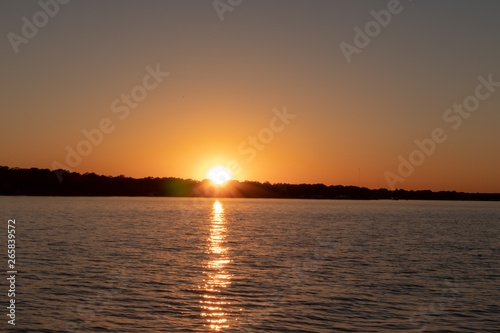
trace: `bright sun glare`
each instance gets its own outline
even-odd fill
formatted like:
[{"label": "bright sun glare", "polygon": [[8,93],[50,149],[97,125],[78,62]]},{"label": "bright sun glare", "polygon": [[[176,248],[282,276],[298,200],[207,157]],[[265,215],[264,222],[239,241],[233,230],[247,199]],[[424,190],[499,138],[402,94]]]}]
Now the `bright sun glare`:
[{"label": "bright sun glare", "polygon": [[230,171],[225,167],[218,165],[213,167],[207,172],[206,177],[212,181],[214,183],[218,185],[225,183],[227,181],[232,179],[232,175]]}]

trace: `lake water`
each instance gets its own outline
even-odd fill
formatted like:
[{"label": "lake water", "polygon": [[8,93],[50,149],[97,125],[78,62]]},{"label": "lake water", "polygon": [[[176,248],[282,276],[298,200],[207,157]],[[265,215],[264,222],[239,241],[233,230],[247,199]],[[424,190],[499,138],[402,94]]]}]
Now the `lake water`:
[{"label": "lake water", "polygon": [[[6,268],[7,219],[16,219],[16,331],[33,332],[500,332],[500,202],[362,201],[276,200],[157,198],[0,197],[0,214],[4,224],[2,235],[2,259]],[[4,268],[1,285],[3,298],[1,330],[12,329],[7,323],[7,274]]]}]

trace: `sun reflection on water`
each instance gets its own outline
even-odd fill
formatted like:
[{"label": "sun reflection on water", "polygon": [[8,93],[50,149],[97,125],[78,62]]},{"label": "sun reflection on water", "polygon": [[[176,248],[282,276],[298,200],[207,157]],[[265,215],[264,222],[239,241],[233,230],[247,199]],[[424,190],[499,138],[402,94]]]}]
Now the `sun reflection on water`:
[{"label": "sun reflection on water", "polygon": [[226,235],[226,221],[224,215],[224,210],[220,202],[216,200],[213,205],[211,222],[210,235],[208,239],[208,248],[211,259],[205,266],[206,272],[206,276],[203,287],[204,293],[201,302],[200,300],[202,311],[201,316],[206,317],[208,327],[213,330],[218,331],[229,328],[227,314],[224,309],[230,303],[226,301],[226,297],[221,294],[222,289],[228,287],[231,282],[231,275],[227,273],[225,269],[227,264],[231,261],[227,254],[227,248],[223,247]]}]

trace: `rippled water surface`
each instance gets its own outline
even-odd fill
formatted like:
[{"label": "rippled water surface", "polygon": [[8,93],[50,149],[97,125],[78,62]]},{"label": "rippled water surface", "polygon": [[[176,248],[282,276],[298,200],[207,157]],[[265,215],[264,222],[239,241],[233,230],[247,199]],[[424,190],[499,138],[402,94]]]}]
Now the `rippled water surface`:
[{"label": "rippled water surface", "polygon": [[[500,332],[500,203],[470,202],[271,200],[224,199],[0,197],[0,213],[6,229],[7,219],[16,219],[17,255],[16,330],[29,332]],[[3,309],[1,327],[8,328]],[[6,279],[2,278],[1,290],[8,290]],[[2,244],[6,244],[6,232],[2,232]],[[5,249],[1,254],[5,265],[7,260]]]}]

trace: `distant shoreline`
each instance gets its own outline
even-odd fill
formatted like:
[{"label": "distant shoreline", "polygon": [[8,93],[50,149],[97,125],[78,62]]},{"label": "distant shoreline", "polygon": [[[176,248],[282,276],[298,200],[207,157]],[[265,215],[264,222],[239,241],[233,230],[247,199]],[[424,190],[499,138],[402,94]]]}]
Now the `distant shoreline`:
[{"label": "distant shoreline", "polygon": [[3,197],[42,197],[65,198],[157,198],[159,199],[164,198],[209,199],[251,199],[264,200],[268,199],[283,200],[307,200],[330,201],[413,201],[411,202],[422,201],[447,202],[498,202],[500,199],[483,199],[485,200],[477,199],[415,199],[367,199],[345,198],[320,198],[298,197],[225,197],[217,196],[205,197],[201,196],[197,197],[193,196],[158,196],[136,195],[37,195],[15,194],[0,194],[0,198]]},{"label": "distant shoreline", "polygon": [[215,185],[206,179],[201,181],[169,177],[159,178],[148,177],[141,179],[122,176],[117,177],[98,175],[91,173],[80,174],[63,170],[54,170],[33,168],[25,169],[0,166],[0,196],[30,196],[85,197],[178,197],[237,198],[309,199],[340,200],[392,200],[481,201],[500,201],[500,193],[470,193],[451,191],[409,190],[368,189],[364,187],[316,184],[295,184],[243,181],[232,180],[220,187]]}]

